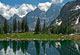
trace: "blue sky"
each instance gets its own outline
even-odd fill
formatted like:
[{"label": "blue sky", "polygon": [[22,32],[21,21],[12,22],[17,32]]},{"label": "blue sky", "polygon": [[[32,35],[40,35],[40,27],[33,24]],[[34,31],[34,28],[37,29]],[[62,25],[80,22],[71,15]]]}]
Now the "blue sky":
[{"label": "blue sky", "polygon": [[30,12],[35,10],[37,7],[41,10],[46,12],[49,8],[50,8],[51,4],[55,4],[62,7],[65,3],[72,1],[74,0],[0,0],[0,15],[1,15],[6,18],[9,19],[11,17],[15,14],[19,15],[18,16],[22,18],[23,17]]},{"label": "blue sky", "polygon": [[16,5],[20,5],[24,3],[26,3],[34,5],[38,5],[38,3],[43,3],[49,1],[50,3],[50,0],[0,0],[1,2],[12,6]]},{"label": "blue sky", "polygon": [[[24,3],[27,4],[28,3],[29,4],[36,5],[36,6],[40,3],[51,2],[51,0],[0,0],[0,2],[4,3],[8,5],[15,6],[16,5],[20,5]],[[72,0],[64,0],[63,3],[58,4],[61,6],[61,5],[66,3],[70,1],[74,1]]]}]

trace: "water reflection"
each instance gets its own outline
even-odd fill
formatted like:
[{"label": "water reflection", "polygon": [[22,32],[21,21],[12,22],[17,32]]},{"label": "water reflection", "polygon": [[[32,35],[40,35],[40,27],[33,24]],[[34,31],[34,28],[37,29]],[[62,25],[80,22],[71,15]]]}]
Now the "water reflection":
[{"label": "water reflection", "polygon": [[72,41],[74,40],[70,41],[65,41],[67,40],[63,41],[0,41],[0,55],[80,55],[80,41]]}]

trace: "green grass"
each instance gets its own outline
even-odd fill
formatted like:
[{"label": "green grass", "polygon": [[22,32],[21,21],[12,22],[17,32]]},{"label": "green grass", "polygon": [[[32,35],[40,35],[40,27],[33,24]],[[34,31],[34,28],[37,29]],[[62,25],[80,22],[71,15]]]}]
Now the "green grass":
[{"label": "green grass", "polygon": [[0,39],[7,38],[16,39],[14,38],[19,39],[40,39],[53,40],[51,39],[56,40],[63,40],[61,39],[69,40],[73,40],[80,39],[80,37],[71,37],[63,35],[57,34],[35,34],[32,32],[29,32],[25,33],[19,33],[7,34],[0,34]]}]

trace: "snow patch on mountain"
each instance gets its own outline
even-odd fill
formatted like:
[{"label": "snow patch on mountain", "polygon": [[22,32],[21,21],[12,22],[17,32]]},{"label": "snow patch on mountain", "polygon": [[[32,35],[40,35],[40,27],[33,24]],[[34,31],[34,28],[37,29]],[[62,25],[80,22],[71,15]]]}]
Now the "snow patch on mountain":
[{"label": "snow patch on mountain", "polygon": [[78,24],[79,22],[79,17],[78,17],[75,24]]},{"label": "snow patch on mountain", "polygon": [[56,24],[60,26],[61,25],[62,21],[60,21],[56,20]]},{"label": "snow patch on mountain", "polygon": [[78,5],[73,9],[71,9],[71,11],[75,11],[80,9],[80,5]]},{"label": "snow patch on mountain", "polygon": [[75,9],[76,10],[80,9],[80,5],[77,5]]}]

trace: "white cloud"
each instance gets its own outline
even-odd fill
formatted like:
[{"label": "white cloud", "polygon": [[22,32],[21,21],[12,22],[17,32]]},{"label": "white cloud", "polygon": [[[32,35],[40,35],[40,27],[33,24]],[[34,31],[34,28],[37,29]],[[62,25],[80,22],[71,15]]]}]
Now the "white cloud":
[{"label": "white cloud", "polygon": [[46,12],[50,7],[52,3],[53,4],[62,3],[64,1],[62,0],[51,0],[51,2],[39,3],[38,6],[39,9]]},{"label": "white cloud", "polygon": [[25,16],[27,13],[36,9],[36,6],[32,6],[31,4],[22,4],[18,9],[18,15],[21,17]]},{"label": "white cloud", "polygon": [[0,2],[0,15],[2,15],[6,18],[8,19],[14,15],[15,14],[19,15],[19,17],[22,17],[26,15],[27,13],[36,9],[36,6],[34,6],[30,4],[25,4],[19,5],[19,7],[18,8],[9,6],[10,5],[6,5]]},{"label": "white cloud", "polygon": [[[29,4],[16,5],[19,7],[13,6],[15,7],[13,7],[9,5],[4,4],[0,2],[0,15],[2,15],[6,18],[9,19],[11,17],[15,14],[16,14],[20,17],[24,17],[27,13],[36,9],[37,7],[33,5]],[[51,0],[51,2],[39,3],[38,6],[39,9],[46,12],[50,7],[52,3],[54,4],[63,2],[63,0]]]},{"label": "white cloud", "polygon": [[54,4],[61,3],[64,1],[62,0],[52,0],[51,2]]},{"label": "white cloud", "polygon": [[10,8],[10,6],[8,5],[2,4],[0,1],[0,15],[2,15],[6,17],[9,15],[7,14],[6,13]]},{"label": "white cloud", "polygon": [[51,5],[51,3],[49,2],[45,2],[47,3],[39,3],[38,6],[39,9],[46,12],[49,8]]}]

